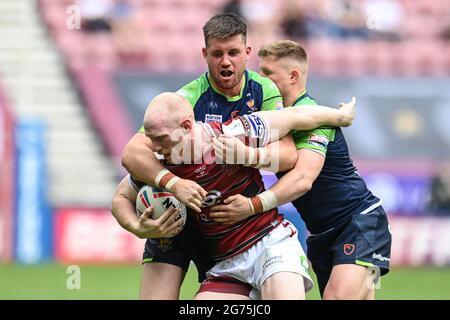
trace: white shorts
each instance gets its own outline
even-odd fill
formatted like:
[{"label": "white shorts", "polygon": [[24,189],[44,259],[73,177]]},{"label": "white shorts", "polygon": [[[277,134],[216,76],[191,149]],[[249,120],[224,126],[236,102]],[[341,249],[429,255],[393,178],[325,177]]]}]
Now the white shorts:
[{"label": "white shorts", "polygon": [[278,272],[290,272],[300,274],[304,280],[305,291],[308,292],[313,286],[313,282],[308,273],[308,262],[304,251],[298,239],[298,231],[288,220],[284,219],[277,227],[247,250],[242,253],[222,261],[218,263],[206,273],[207,278],[214,277],[225,276],[232,277],[246,283],[250,284],[253,288],[250,294],[251,299],[261,299],[261,288],[267,278]]}]

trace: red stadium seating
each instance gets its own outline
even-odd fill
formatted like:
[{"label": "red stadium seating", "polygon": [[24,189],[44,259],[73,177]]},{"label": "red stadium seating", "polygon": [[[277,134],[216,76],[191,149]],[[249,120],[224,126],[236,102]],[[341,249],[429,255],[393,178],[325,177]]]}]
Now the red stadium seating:
[{"label": "red stadium seating", "polygon": [[[398,42],[367,39],[359,41],[325,38],[310,39],[307,44],[310,67],[310,72],[325,75],[398,75],[402,76],[425,75],[448,75],[450,61],[448,47],[438,36],[445,26],[450,24],[450,1],[444,0],[423,1],[407,0],[398,0],[404,10],[405,17],[403,25],[404,39]],[[173,71],[194,72],[206,68],[201,57],[201,48],[203,44],[202,28],[205,22],[225,4],[227,0],[129,0],[135,9],[135,22],[140,31],[138,36],[145,47],[146,53],[139,54],[133,64],[157,71]],[[85,34],[81,31],[70,30],[66,27],[67,7],[73,4],[75,0],[39,0],[42,16],[59,47],[66,57],[69,66],[74,67],[98,63],[105,69],[126,67],[130,63],[121,54],[110,36],[101,37]],[[256,55],[257,47],[254,51],[249,63],[250,67],[257,67],[258,63]],[[312,7],[309,3],[305,8]]]}]

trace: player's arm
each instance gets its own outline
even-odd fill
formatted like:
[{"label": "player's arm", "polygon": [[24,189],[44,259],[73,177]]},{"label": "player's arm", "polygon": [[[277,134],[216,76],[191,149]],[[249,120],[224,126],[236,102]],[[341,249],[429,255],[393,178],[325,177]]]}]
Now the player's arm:
[{"label": "player's arm", "polygon": [[[285,137],[289,131],[294,129],[303,130],[310,130],[324,125],[333,126],[346,126],[350,125],[354,117],[356,101],[354,97],[351,102],[346,104],[340,103],[340,110],[324,106],[310,105],[304,105],[300,107],[293,107],[275,111],[257,112],[234,120],[230,123],[226,123],[222,126],[224,134],[217,139],[213,139],[213,145],[216,155],[226,163],[233,164],[242,164],[275,172],[289,170],[296,162],[296,153],[284,143],[281,149],[281,144],[267,143],[271,141],[276,141],[281,137]],[[240,120],[246,125],[238,125]],[[244,143],[243,134],[248,140]]]},{"label": "player's arm", "polygon": [[269,132],[268,141],[274,141],[279,139],[287,134],[292,130],[301,130],[303,131],[310,130],[324,126],[339,127],[345,127],[350,126],[354,118],[355,113],[356,100],[354,96],[349,103],[341,103],[338,109],[326,106],[312,105],[303,105],[300,107],[291,107],[280,110],[267,112],[265,111],[256,112],[248,116],[256,116],[264,119],[266,130]]},{"label": "player's arm", "polygon": [[308,149],[301,149],[297,151],[297,161],[295,167],[287,173],[275,184],[268,190],[252,198],[247,198],[241,195],[233,195],[224,200],[224,205],[218,205],[211,208],[210,216],[214,221],[225,224],[232,224],[247,218],[252,215],[262,213],[287,203],[300,197],[310,190],[313,183],[321,171],[325,160],[324,155]]},{"label": "player's arm", "polygon": [[265,147],[267,156],[265,163],[258,167],[265,170],[273,172],[282,172],[290,170],[294,167],[297,160],[297,156],[296,149],[292,136],[288,134],[281,139],[270,143]]},{"label": "player's arm", "polygon": [[130,185],[128,175],[119,184],[113,197],[111,210],[112,214],[121,226],[126,230],[132,233],[141,239],[150,238],[172,237],[180,232],[179,223],[176,219],[178,209],[170,208],[157,219],[155,220],[151,218],[153,207],[148,207],[140,217],[137,217],[135,205],[137,193]]},{"label": "player's arm", "polygon": [[321,172],[325,161],[325,157],[323,154],[307,149],[297,150],[297,161],[294,168],[277,181],[269,190],[274,193],[277,202],[276,206],[280,206],[296,199],[302,196],[311,189],[313,183]]},{"label": "player's arm", "polygon": [[239,164],[262,169],[273,172],[281,172],[289,170],[293,168],[297,160],[296,148],[291,135],[285,135],[282,139],[272,142],[267,145],[256,150],[250,146],[246,145],[241,136],[239,137],[231,135],[224,135],[218,138],[213,138],[212,142],[215,153],[216,159],[220,159],[223,163],[232,164]]},{"label": "player's arm", "polygon": [[166,189],[173,193],[176,198],[192,209],[197,212],[201,212],[201,202],[205,199],[207,192],[199,185],[193,181],[179,178],[163,167],[154,154],[152,147],[151,140],[142,133],[136,133],[130,140],[126,146],[122,158],[122,164],[131,175],[139,180],[144,182],[149,185]]}]

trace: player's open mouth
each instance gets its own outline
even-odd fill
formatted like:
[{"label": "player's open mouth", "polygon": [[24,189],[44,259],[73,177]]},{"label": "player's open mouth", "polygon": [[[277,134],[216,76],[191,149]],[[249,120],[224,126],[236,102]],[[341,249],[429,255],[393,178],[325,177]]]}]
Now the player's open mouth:
[{"label": "player's open mouth", "polygon": [[221,77],[226,79],[231,77],[233,74],[233,72],[229,70],[222,70],[220,73]]}]

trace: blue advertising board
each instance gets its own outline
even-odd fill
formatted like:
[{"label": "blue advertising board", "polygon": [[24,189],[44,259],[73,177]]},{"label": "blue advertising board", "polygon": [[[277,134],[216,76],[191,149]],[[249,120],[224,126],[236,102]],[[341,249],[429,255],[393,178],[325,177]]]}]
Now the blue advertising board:
[{"label": "blue advertising board", "polygon": [[17,191],[16,218],[15,222],[16,230],[15,257],[18,262],[26,264],[32,264],[42,262],[52,258],[52,239],[53,232],[51,214],[47,200],[47,181],[46,164],[45,141],[45,124],[41,121],[34,119],[24,119],[17,122],[16,132],[17,170]]}]

